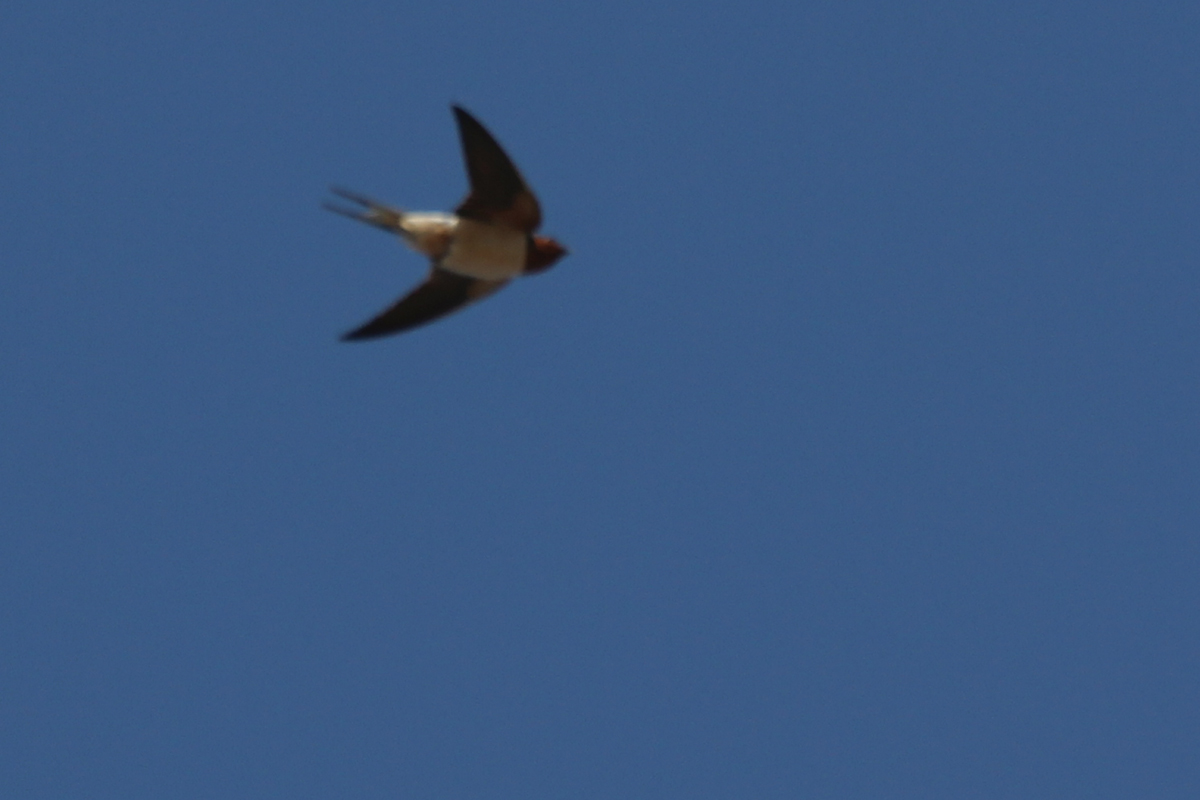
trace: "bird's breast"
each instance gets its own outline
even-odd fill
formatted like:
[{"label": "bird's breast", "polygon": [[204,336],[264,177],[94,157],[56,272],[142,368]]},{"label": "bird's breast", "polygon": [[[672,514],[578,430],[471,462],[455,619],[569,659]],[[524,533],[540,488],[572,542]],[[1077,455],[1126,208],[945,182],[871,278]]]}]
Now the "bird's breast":
[{"label": "bird's breast", "polygon": [[466,276],[488,280],[504,280],[520,274],[525,266],[527,251],[527,234],[514,229],[463,218],[459,219],[448,249],[439,264],[442,268]]}]

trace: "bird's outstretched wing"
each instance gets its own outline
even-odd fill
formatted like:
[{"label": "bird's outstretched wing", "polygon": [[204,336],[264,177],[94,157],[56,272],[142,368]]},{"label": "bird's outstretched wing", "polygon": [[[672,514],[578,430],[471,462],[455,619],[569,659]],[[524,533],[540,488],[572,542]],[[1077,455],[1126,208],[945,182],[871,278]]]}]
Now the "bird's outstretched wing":
[{"label": "bird's outstretched wing", "polygon": [[452,106],[458,126],[471,188],[469,193],[455,211],[459,216],[495,224],[502,224],[527,233],[536,230],[542,221],[538,202],[511,160],[489,132],[472,116],[459,106]]},{"label": "bird's outstretched wing", "polygon": [[505,285],[509,281],[488,281],[460,275],[434,266],[425,281],[377,316],[358,328],[344,335],[343,340],[360,340],[380,337],[408,330],[432,321],[493,293]]}]

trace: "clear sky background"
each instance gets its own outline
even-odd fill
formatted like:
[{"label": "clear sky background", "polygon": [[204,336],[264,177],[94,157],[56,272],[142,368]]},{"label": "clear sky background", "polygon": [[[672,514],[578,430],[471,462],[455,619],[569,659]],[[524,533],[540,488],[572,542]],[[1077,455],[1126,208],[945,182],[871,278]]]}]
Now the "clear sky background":
[{"label": "clear sky background", "polygon": [[[86,798],[1196,798],[1200,792],[1200,7],[1194,2],[471,2],[4,2],[0,24],[0,798]],[[353,345],[336,341],[420,279],[426,264],[385,235],[319,209],[333,182],[415,209],[451,209],[466,190],[450,102],[463,103],[498,136],[542,199],[547,231],[572,249],[559,265],[445,321],[397,338]]]}]

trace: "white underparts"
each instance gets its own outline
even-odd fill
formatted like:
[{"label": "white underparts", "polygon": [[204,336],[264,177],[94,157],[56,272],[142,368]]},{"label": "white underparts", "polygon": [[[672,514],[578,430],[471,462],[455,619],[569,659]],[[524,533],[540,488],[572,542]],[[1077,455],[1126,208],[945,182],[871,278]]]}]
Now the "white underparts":
[{"label": "white underparts", "polygon": [[404,212],[399,221],[399,231],[404,241],[413,249],[435,260],[441,259],[447,252],[459,221],[455,215],[438,212]]},{"label": "white underparts", "polygon": [[492,281],[508,279],[521,273],[525,265],[527,253],[527,236],[523,232],[510,228],[437,212],[405,213],[401,223],[404,238],[410,246],[434,259],[442,268],[466,276]]}]

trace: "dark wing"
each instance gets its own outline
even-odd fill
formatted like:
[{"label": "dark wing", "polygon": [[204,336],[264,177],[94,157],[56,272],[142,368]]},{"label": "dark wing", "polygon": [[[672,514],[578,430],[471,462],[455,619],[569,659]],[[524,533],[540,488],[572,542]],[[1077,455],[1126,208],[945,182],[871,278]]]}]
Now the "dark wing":
[{"label": "dark wing", "polygon": [[505,285],[508,281],[488,281],[459,275],[435,266],[424,282],[380,314],[359,328],[348,333],[341,338],[345,341],[369,339],[394,334],[425,324],[489,295]]},{"label": "dark wing", "polygon": [[487,130],[473,117],[461,107],[453,106],[460,134],[471,190],[455,212],[460,216],[481,221],[501,224],[526,232],[532,232],[540,226],[541,214],[538,202],[505,152]]}]

